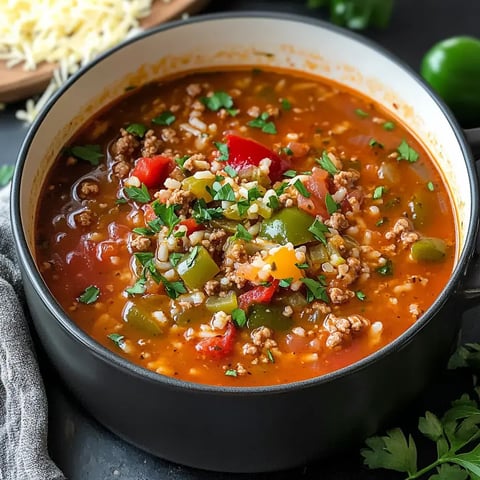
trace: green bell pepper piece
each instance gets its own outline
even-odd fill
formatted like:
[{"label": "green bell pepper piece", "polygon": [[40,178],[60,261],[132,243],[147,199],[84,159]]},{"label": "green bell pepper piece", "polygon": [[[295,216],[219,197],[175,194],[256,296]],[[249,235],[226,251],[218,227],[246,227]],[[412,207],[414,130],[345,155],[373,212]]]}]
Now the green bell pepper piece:
[{"label": "green bell pepper piece", "polygon": [[196,289],[202,289],[206,282],[212,279],[220,270],[219,268],[207,250],[202,246],[195,246],[191,252],[183,256],[182,260],[177,265],[176,270],[186,286],[191,290]]},{"label": "green bell pepper piece", "polygon": [[132,326],[136,329],[140,330],[153,335],[157,335],[162,333],[162,329],[159,323],[151,316],[150,312],[141,308],[133,303],[130,303],[124,311],[123,316],[124,321]]},{"label": "green bell pepper piece", "polygon": [[248,313],[248,318],[247,322],[248,328],[253,329],[263,326],[276,330],[288,330],[292,325],[292,318],[283,315],[284,306],[278,305],[273,305],[255,304],[250,307]]},{"label": "green bell pepper piece", "polygon": [[314,240],[313,234],[307,229],[313,224],[313,217],[307,213],[294,207],[285,208],[272,215],[270,219],[265,219],[262,224],[261,230],[259,236],[263,238],[269,239],[283,245],[290,242],[295,246],[307,243]]},{"label": "green bell pepper piece", "polygon": [[425,55],[422,61],[420,72],[423,77],[443,99],[459,120],[463,127],[479,126],[480,120],[480,39],[466,36],[458,36],[446,39],[434,45]]},{"label": "green bell pepper piece", "polygon": [[415,242],[411,247],[411,257],[416,261],[420,261],[435,262],[442,261],[445,257],[447,248],[446,244],[443,240],[438,238],[431,237],[429,238],[423,238]]},{"label": "green bell pepper piece", "polygon": [[216,312],[223,311],[228,314],[231,314],[234,310],[238,308],[237,294],[233,291],[231,291],[226,295],[222,297],[217,296],[213,297],[209,297],[206,301],[205,305],[207,309],[211,312]]}]

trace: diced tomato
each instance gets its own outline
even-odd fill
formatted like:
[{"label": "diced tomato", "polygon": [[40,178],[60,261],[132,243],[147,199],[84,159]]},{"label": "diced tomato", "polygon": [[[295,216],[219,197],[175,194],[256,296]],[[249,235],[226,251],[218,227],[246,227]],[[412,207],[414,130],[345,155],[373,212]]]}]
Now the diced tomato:
[{"label": "diced tomato", "polygon": [[310,195],[309,199],[299,194],[297,198],[299,208],[300,208],[314,216],[319,215],[323,218],[327,218],[328,214],[325,202],[325,197],[328,192],[328,172],[320,168],[313,168],[312,173],[304,183],[304,184]]},{"label": "diced tomato", "polygon": [[145,184],[148,188],[152,188],[161,186],[175,165],[170,158],[162,155],[158,155],[151,157],[142,157],[137,160],[134,168],[131,172],[131,175],[137,177],[141,183]]},{"label": "diced tomato", "polygon": [[290,163],[288,159],[282,157],[263,145],[251,139],[246,138],[233,134],[226,135],[226,141],[229,151],[229,158],[227,163],[238,171],[249,166],[258,166],[261,160],[268,157],[271,161],[269,178],[273,182],[279,180],[283,172],[290,168]]},{"label": "diced tomato", "polygon": [[225,357],[230,354],[233,350],[236,329],[233,322],[229,321],[227,324],[226,329],[223,335],[219,335],[203,339],[198,342],[195,347],[197,351],[212,359],[220,359]]},{"label": "diced tomato", "polygon": [[264,303],[270,303],[271,300],[278,287],[279,281],[274,279],[269,287],[263,286],[258,286],[242,294],[238,298],[238,304],[240,309],[247,310],[249,306],[253,304]]},{"label": "diced tomato", "polygon": [[179,225],[185,225],[187,229],[187,233],[186,231],[187,236],[196,231],[201,230],[205,228],[204,226],[198,224],[194,218],[187,218],[187,219],[180,221]]}]

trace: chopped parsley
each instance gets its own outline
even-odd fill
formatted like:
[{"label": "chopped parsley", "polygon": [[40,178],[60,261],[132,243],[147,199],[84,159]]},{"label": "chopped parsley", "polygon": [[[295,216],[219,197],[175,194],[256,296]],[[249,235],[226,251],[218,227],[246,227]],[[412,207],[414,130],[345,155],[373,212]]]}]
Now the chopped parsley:
[{"label": "chopped parsley", "polygon": [[281,150],[284,154],[289,156],[293,155],[293,150],[292,152],[291,148],[287,147],[283,147]]},{"label": "chopped parsley", "polygon": [[150,236],[154,235],[156,233],[153,229],[146,227],[136,227],[138,228],[133,228],[133,232],[139,235]]},{"label": "chopped parsley", "polygon": [[219,91],[214,93],[210,96],[206,97],[201,97],[200,100],[208,109],[215,112],[221,109],[221,108],[225,108],[233,117],[239,111],[232,108],[234,104],[232,97],[227,93],[223,91]]},{"label": "chopped parsley", "polygon": [[90,163],[91,165],[95,166],[99,165],[100,161],[104,156],[101,150],[100,145],[92,145],[88,144],[83,146],[74,146],[70,148],[69,153],[75,157],[79,159],[84,160]]},{"label": "chopped parsley", "polygon": [[230,165],[226,165],[223,170],[232,178],[234,178],[238,176],[238,174],[236,170],[232,167]]},{"label": "chopped parsley", "polygon": [[247,323],[247,319],[245,311],[239,308],[237,308],[233,310],[231,314],[233,322],[240,328],[244,327]]},{"label": "chopped parsley", "polygon": [[427,189],[432,192],[435,190],[435,187],[432,181],[429,181],[427,184]]},{"label": "chopped parsley", "polygon": [[144,277],[140,277],[135,283],[132,287],[125,288],[125,292],[130,295],[140,295],[146,292],[146,278]]},{"label": "chopped parsley", "polygon": [[339,208],[339,206],[335,201],[330,193],[325,194],[325,203],[327,210],[328,214],[331,215],[336,212]]},{"label": "chopped parsley", "polygon": [[384,148],[384,144],[383,144],[379,142],[374,138],[371,138],[369,142],[369,146],[373,147]]},{"label": "chopped parsley", "polygon": [[86,288],[82,294],[78,297],[78,301],[85,304],[91,304],[93,303],[99,298],[100,292],[99,288],[93,285],[91,285]]},{"label": "chopped parsley", "polygon": [[303,197],[308,198],[312,195],[311,194],[307,189],[300,179],[297,179],[293,184],[293,185],[295,188]]},{"label": "chopped parsley", "polygon": [[136,136],[140,138],[143,138],[148,129],[149,128],[144,125],[139,123],[135,123],[128,125],[125,130],[129,133]]},{"label": "chopped parsley", "polygon": [[168,126],[175,122],[176,118],[174,114],[170,111],[164,111],[159,115],[151,120],[153,124],[164,126]]},{"label": "chopped parsley", "polygon": [[395,123],[390,121],[387,121],[382,125],[384,130],[389,131],[391,131],[395,129]]},{"label": "chopped parsley", "polygon": [[314,236],[316,239],[320,241],[325,245],[327,244],[327,239],[326,241],[325,233],[329,233],[329,229],[324,223],[317,219],[315,219],[313,223],[308,229]]},{"label": "chopped parsley", "polygon": [[169,259],[170,262],[173,267],[176,267],[182,258],[184,256],[180,253],[176,252],[170,254]]},{"label": "chopped parsley", "polygon": [[322,152],[322,156],[320,159],[316,159],[317,163],[319,163],[321,168],[326,171],[333,176],[334,175],[339,172],[338,171],[338,170],[329,157],[327,152],[325,150]]},{"label": "chopped parsley", "polygon": [[176,205],[172,205],[168,206],[165,204],[156,200],[152,204],[154,211],[161,223],[169,228],[169,235],[175,226],[180,222],[180,218],[176,215],[175,211]]},{"label": "chopped parsley", "polygon": [[250,241],[254,238],[242,224],[237,224],[236,228],[236,232],[234,236],[232,237],[235,239],[242,239],[246,241]]},{"label": "chopped parsley", "polygon": [[185,155],[181,157],[175,159],[175,163],[181,168],[183,169],[185,163],[190,157],[189,155]]},{"label": "chopped parsley", "polygon": [[364,301],[366,299],[366,295],[361,291],[360,290],[355,292],[356,297],[361,301]]},{"label": "chopped parsley", "polygon": [[309,267],[308,263],[296,263],[295,266],[300,269],[308,269]]},{"label": "chopped parsley", "polygon": [[294,170],[287,170],[282,174],[284,177],[291,178],[295,177],[297,174],[298,173]]},{"label": "chopped parsley", "polygon": [[253,187],[249,189],[248,190],[247,197],[249,202],[251,202],[263,196],[258,187]]},{"label": "chopped parsley", "polygon": [[293,277],[288,277],[290,278],[285,278],[280,280],[279,285],[280,287],[285,288],[289,288],[291,285],[293,281]]},{"label": "chopped parsley", "polygon": [[237,377],[238,375],[237,370],[233,369],[229,369],[225,370],[225,376]]},{"label": "chopped parsley", "polygon": [[393,264],[391,260],[387,260],[387,262],[383,265],[375,269],[381,275],[385,276],[389,276],[393,274]]},{"label": "chopped parsley", "polygon": [[271,195],[268,199],[268,201],[267,206],[271,208],[273,210],[275,210],[279,208],[280,204],[277,196],[273,195]]},{"label": "chopped parsley", "polygon": [[122,335],[115,333],[111,333],[113,334],[108,334],[107,337],[108,338],[118,347],[122,349],[125,341],[125,337]]},{"label": "chopped parsley", "polygon": [[169,297],[173,299],[176,299],[180,294],[187,293],[187,290],[183,283],[180,281],[171,282],[161,275],[160,276],[160,280],[163,284],[166,292]]},{"label": "chopped parsley", "polygon": [[229,183],[224,183],[224,185],[221,185],[220,182],[215,181],[211,188],[207,187],[207,192],[208,190],[214,200],[219,201],[227,201],[234,202],[236,198],[235,193],[232,187]]},{"label": "chopped parsley", "polygon": [[204,199],[200,199],[194,203],[193,208],[192,216],[198,224],[202,224],[214,219],[223,218],[223,210],[221,207],[209,208],[206,203]]},{"label": "chopped parsley", "polygon": [[411,163],[413,163],[417,161],[419,157],[419,154],[412,148],[411,148],[405,140],[402,140],[402,141],[398,148],[397,149],[398,154],[399,152],[398,160],[405,160]]},{"label": "chopped parsley", "polygon": [[276,134],[277,132],[275,124],[271,121],[267,121],[270,116],[268,112],[264,112],[255,119],[248,122],[247,125],[254,128],[259,128],[262,132],[270,134]]},{"label": "chopped parsley", "polygon": [[270,349],[268,349],[266,350],[268,361],[269,359],[270,363],[275,363],[275,359],[273,354]]},{"label": "chopped parsley", "polygon": [[214,143],[218,150],[220,154],[217,158],[218,161],[228,161],[229,157],[229,149],[227,144],[226,143],[218,142],[214,142]]},{"label": "chopped parsley", "polygon": [[274,190],[277,195],[278,196],[282,195],[286,189],[287,189],[289,185],[287,182],[282,182],[279,187],[275,188]]},{"label": "chopped parsley", "polygon": [[151,201],[150,194],[145,184],[142,183],[141,188],[135,186],[129,187],[125,187],[125,193],[128,198],[134,201],[141,203],[147,203]]},{"label": "chopped parsley", "polygon": [[281,101],[281,106],[283,110],[287,111],[291,110],[292,106],[289,100],[285,98],[284,97]]},{"label": "chopped parsley", "polygon": [[384,224],[387,220],[387,218],[386,217],[382,217],[382,218],[378,220],[375,224],[376,226],[380,226]]},{"label": "chopped parsley", "polygon": [[383,186],[377,186],[374,191],[373,194],[373,199],[381,199],[386,190],[387,189]]},{"label": "chopped parsley", "polygon": [[199,248],[197,244],[191,251],[186,259],[185,258],[186,266],[187,268],[191,268],[195,262],[195,260],[198,255]]},{"label": "chopped parsley", "polygon": [[356,108],[355,111],[356,115],[360,116],[358,117],[364,118],[369,117],[369,113],[367,112],[366,112],[360,108]]},{"label": "chopped parsley", "polygon": [[307,302],[311,302],[315,300],[323,300],[326,304],[330,302],[327,292],[326,282],[324,276],[318,276],[318,281],[310,278],[302,278],[301,280],[305,285],[307,289],[307,297],[306,295]]},{"label": "chopped parsley", "polygon": [[240,216],[243,217],[247,212],[250,206],[250,202],[247,200],[242,200],[238,202],[237,203],[236,205]]}]

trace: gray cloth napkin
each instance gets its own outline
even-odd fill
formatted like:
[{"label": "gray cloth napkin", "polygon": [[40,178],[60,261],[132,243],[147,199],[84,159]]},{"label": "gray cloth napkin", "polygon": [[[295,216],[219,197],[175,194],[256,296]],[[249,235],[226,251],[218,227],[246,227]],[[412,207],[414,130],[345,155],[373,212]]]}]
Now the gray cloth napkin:
[{"label": "gray cloth napkin", "polygon": [[26,319],[22,307],[22,287],[19,269],[16,261],[9,215],[9,187],[0,189],[0,480],[58,480],[66,478],[49,457],[47,447],[47,401]]}]

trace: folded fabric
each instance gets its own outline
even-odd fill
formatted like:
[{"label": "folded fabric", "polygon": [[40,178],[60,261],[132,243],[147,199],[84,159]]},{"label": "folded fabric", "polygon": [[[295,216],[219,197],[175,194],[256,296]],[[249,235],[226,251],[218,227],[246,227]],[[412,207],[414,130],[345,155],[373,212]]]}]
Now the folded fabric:
[{"label": "folded fabric", "polygon": [[23,295],[20,274],[16,260],[9,214],[9,187],[0,190],[0,480],[58,480],[66,478],[49,457],[47,443],[47,433],[48,421],[46,397],[26,319],[23,309]]}]

